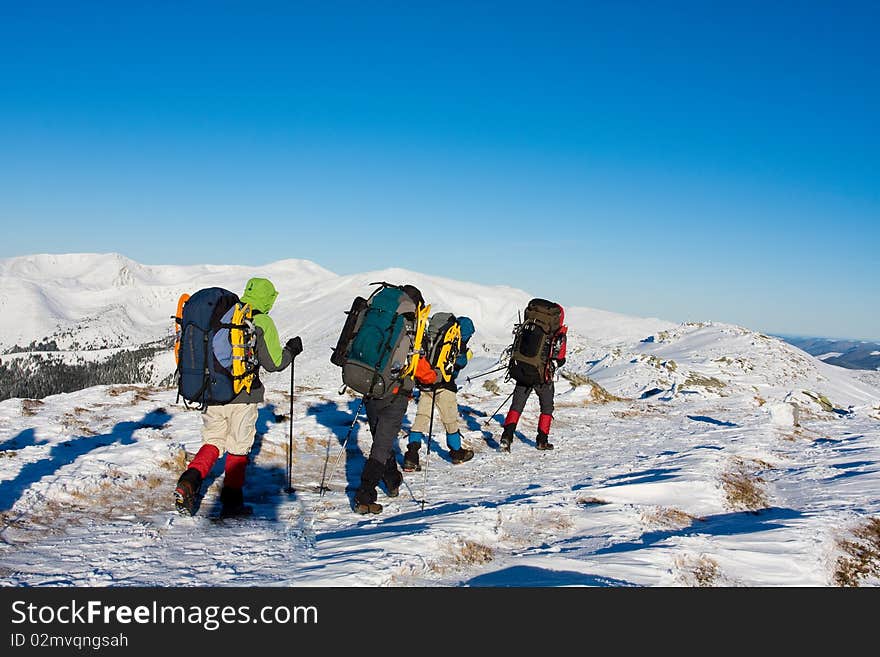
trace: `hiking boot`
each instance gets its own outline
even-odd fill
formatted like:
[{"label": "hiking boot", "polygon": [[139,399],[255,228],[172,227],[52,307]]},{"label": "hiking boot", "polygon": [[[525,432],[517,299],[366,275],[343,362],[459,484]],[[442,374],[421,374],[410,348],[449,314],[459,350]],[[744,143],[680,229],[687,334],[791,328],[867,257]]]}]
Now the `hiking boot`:
[{"label": "hiking boot", "polygon": [[403,482],[403,476],[398,468],[396,457],[393,453],[386,459],[385,468],[382,478],[385,487],[386,493],[389,497],[397,497],[399,494],[399,489]]},{"label": "hiking boot", "polygon": [[386,493],[388,497],[397,497],[399,494],[399,490],[403,482],[403,477],[401,473],[396,470],[396,462],[395,465],[395,471],[396,477],[391,476],[387,477],[383,480],[385,487]]},{"label": "hiking boot", "polygon": [[384,463],[372,458],[368,458],[361,475],[361,481],[354,498],[354,510],[358,513],[362,514],[373,513],[381,513],[383,507],[376,503],[377,494],[376,491],[376,486],[383,477],[388,466],[387,462]]},{"label": "hiking boot", "polygon": [[514,436],[515,429],[515,425],[510,424],[505,426],[504,430],[500,439],[500,447],[501,451],[508,452],[510,451]]},{"label": "hiking boot", "polygon": [[194,515],[197,498],[202,482],[202,477],[199,471],[194,468],[188,468],[180,477],[177,483],[174,493],[175,508],[180,515],[190,516]]},{"label": "hiking boot", "polygon": [[419,462],[419,453],[420,443],[409,443],[405,455],[404,453],[403,468],[403,472],[409,472],[422,471]]},{"label": "hiking boot", "polygon": [[380,514],[383,509],[383,505],[373,502],[368,503],[360,503],[356,504],[354,508],[355,512],[362,515],[373,514]]},{"label": "hiking boot", "polygon": [[224,487],[221,490],[220,499],[221,505],[220,518],[226,518],[248,516],[253,515],[253,509],[251,506],[244,504],[242,489],[238,488]]},{"label": "hiking boot", "polygon": [[554,445],[548,441],[548,435],[544,433],[539,432],[536,437],[536,448],[539,450],[554,450]]},{"label": "hiking boot", "polygon": [[466,448],[462,448],[457,450],[450,450],[449,454],[452,464],[460,464],[473,459],[474,453],[472,450]]},{"label": "hiking boot", "polygon": [[354,509],[356,513],[364,515],[369,514],[378,514],[382,512],[383,506],[375,502],[376,496],[375,489],[358,489],[355,495],[354,503],[355,503]]}]

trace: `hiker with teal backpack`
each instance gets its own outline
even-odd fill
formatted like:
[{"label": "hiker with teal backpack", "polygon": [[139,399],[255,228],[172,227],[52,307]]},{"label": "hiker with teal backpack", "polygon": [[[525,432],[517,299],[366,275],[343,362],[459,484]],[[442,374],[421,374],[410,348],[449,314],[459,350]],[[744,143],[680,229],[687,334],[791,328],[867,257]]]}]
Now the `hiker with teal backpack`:
[{"label": "hiker with teal backpack", "polygon": [[416,382],[429,385],[435,382],[438,375],[422,356],[422,342],[430,306],[426,306],[421,293],[415,286],[382,283],[367,299],[356,297],[330,360],[342,369],[342,381],[346,387],[362,395],[372,438],[371,448],[361,474],[360,483],[354,497],[354,511],[360,514],[379,514],[384,507],[377,502],[377,485],[382,482],[389,497],[397,497],[403,479],[393,450]]},{"label": "hiker with teal backpack", "polygon": [[174,493],[176,510],[183,515],[193,515],[202,483],[220,456],[225,453],[224,476],[220,497],[222,517],[248,515],[253,511],[244,501],[243,491],[248,457],[255,438],[259,404],[263,401],[265,390],[259,378],[259,371],[276,372],[286,369],[303,349],[300,337],[290,338],[282,348],[276,326],[269,315],[278,294],[273,284],[265,278],[250,278],[240,299],[235,294],[221,288],[205,288],[182,301],[179,307],[179,343],[175,348],[178,358],[178,391],[185,401],[197,404],[203,413],[202,446],[179,478]]},{"label": "hiker with teal backpack", "polygon": [[446,440],[450,461],[455,465],[471,460],[475,453],[462,445],[457,397],[458,386],[456,380],[460,371],[466,367],[472,355],[467,345],[475,330],[471,319],[464,316],[456,317],[450,313],[436,313],[431,319],[428,326],[429,346],[429,364],[436,366],[439,376],[433,385],[419,384],[420,393],[416,416],[411,429],[403,464],[403,472],[421,471],[419,452],[426,433],[431,425],[431,415],[437,411],[446,432]]}]

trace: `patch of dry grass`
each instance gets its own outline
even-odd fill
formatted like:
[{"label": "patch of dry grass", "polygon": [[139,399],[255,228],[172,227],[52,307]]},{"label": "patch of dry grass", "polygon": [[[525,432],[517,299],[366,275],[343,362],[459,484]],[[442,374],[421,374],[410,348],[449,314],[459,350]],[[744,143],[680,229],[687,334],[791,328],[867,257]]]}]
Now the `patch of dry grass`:
[{"label": "patch of dry grass", "polygon": [[723,356],[714,360],[714,362],[722,363],[727,365],[736,366],[746,372],[753,371],[754,367],[753,363],[747,359],[740,357],[733,357]]},{"label": "patch of dry grass", "polygon": [[23,416],[35,416],[44,404],[43,400],[35,399],[21,399],[21,412]]},{"label": "patch of dry grass", "polygon": [[713,559],[705,555],[697,556],[677,556],[674,562],[675,567],[678,572],[678,579],[685,585],[695,587],[712,587],[717,585],[721,574],[719,564]]},{"label": "patch of dry grass", "polygon": [[702,519],[675,508],[657,507],[656,508],[646,509],[641,512],[641,520],[642,524],[648,527],[656,529],[666,529],[677,530],[685,528]]},{"label": "patch of dry grass", "polygon": [[810,398],[815,402],[826,412],[830,413],[834,411],[835,407],[831,401],[826,396],[819,393],[813,393],[804,389],[803,394]]},{"label": "patch of dry grass", "polygon": [[681,388],[703,388],[710,391],[714,391],[719,393],[727,387],[725,383],[714,377],[704,376],[698,374],[694,372],[690,372],[681,386]]},{"label": "patch of dry grass", "polygon": [[576,504],[584,506],[604,505],[609,503],[605,500],[591,496],[584,497],[576,499]]},{"label": "patch of dry grass", "polygon": [[838,540],[838,547],[844,554],[837,559],[833,575],[834,584],[841,587],[859,587],[864,580],[870,577],[880,577],[880,518],[870,517],[851,532],[851,538],[842,539]]},{"label": "patch of dry grass", "polygon": [[62,426],[67,430],[82,436],[94,436],[99,433],[92,429],[90,420],[79,417],[77,413],[71,412],[66,412],[61,419]]},{"label": "patch of dry grass", "polygon": [[186,450],[182,448],[179,448],[172,453],[169,457],[159,462],[159,467],[165,470],[176,473],[182,473],[190,461]]},{"label": "patch of dry grass", "polygon": [[117,397],[125,393],[132,392],[134,393],[132,401],[136,403],[148,400],[155,394],[161,391],[157,387],[150,385],[122,385],[118,386],[111,386],[108,390],[108,395],[112,397]]},{"label": "patch of dry grass", "polygon": [[770,506],[767,495],[763,489],[764,479],[758,474],[760,470],[768,469],[766,462],[736,458],[732,460],[730,468],[721,475],[721,484],[725,494],[725,507],[735,511],[746,511],[755,513]]},{"label": "patch of dry grass", "polygon": [[443,575],[449,572],[487,563],[494,559],[494,550],[490,547],[471,540],[464,539],[451,542],[443,552],[442,558],[428,562],[428,569],[436,574]]},{"label": "patch of dry grass", "polygon": [[[627,399],[616,396],[609,392],[603,387],[588,377],[580,374],[567,372],[560,372],[561,376],[570,383],[573,389],[582,386],[590,386],[590,396],[584,403],[585,405],[590,402],[602,404],[611,402],[628,401]],[[560,404],[564,407],[566,405]]]},{"label": "patch of dry grass", "polygon": [[483,388],[493,394],[501,394],[501,389],[496,380],[490,379],[483,382]]},{"label": "patch of dry grass", "polygon": [[677,369],[677,364],[673,359],[663,360],[659,359],[656,355],[646,355],[642,354],[638,358],[639,361],[648,363],[657,369],[666,371],[667,372],[675,372]]}]

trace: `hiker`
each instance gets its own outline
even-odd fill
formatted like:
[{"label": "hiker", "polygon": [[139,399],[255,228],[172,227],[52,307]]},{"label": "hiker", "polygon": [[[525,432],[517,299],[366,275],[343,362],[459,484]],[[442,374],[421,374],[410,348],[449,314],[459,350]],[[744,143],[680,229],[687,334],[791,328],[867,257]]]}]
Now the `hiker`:
[{"label": "hiker", "polygon": [[536,449],[541,450],[551,450],[555,447],[548,439],[553,418],[555,389],[554,376],[557,369],[566,363],[567,327],[564,323],[564,310],[561,305],[541,299],[532,299],[527,306],[522,323],[517,326],[508,369],[508,376],[516,381],[510,408],[506,416],[500,442],[502,451],[510,451],[516,427],[531,391],[536,393],[541,407],[536,438]]},{"label": "hiker", "polygon": [[383,506],[377,503],[376,485],[383,481],[388,497],[397,497],[403,478],[393,451],[416,381],[426,385],[433,384],[439,376],[422,356],[422,342],[430,307],[425,305],[421,292],[415,286],[381,283],[368,299],[359,296],[355,298],[331,358],[331,363],[342,368],[342,381],[345,386],[362,395],[372,437],[372,445],[361,475],[360,484],[354,497],[354,510],[359,514],[381,513]]},{"label": "hiker", "polygon": [[[376,487],[380,481],[384,482],[388,497],[396,497],[403,480],[393,449],[401,427],[415,384],[432,385],[439,377],[425,358],[419,358],[415,371],[409,376],[404,376],[395,381],[389,393],[382,398],[365,396],[364,404],[372,437],[372,444],[369,456],[362,472],[360,484],[355,495],[355,511],[360,514],[381,513],[383,506],[377,503]],[[402,289],[419,310],[426,307],[420,291],[414,285],[404,285]],[[407,334],[417,335],[418,309],[415,315],[405,315]]]},{"label": "hiker", "polygon": [[[460,338],[449,362],[449,371],[447,377],[441,376],[434,385],[419,384],[420,393],[416,416],[409,435],[408,443],[403,463],[403,472],[421,471],[419,460],[419,451],[425,434],[431,426],[431,412],[438,412],[446,433],[446,442],[451,462],[457,465],[473,459],[474,452],[462,445],[457,397],[458,388],[456,381],[458,374],[468,363],[473,354],[466,345],[475,332],[472,320],[466,316],[456,317],[450,314],[437,313],[430,321],[428,332],[433,337],[432,353],[436,350],[434,346],[443,344],[443,326],[439,327],[437,335],[432,335],[431,327],[439,316],[448,315],[450,319],[446,320],[451,327],[450,332],[457,327]],[[440,363],[436,370],[442,373],[443,367]]]},{"label": "hiker", "polygon": [[[283,371],[303,350],[300,336],[289,339],[282,348],[277,329],[269,314],[278,294],[273,284],[265,278],[250,278],[239,302],[251,305],[256,360],[248,388],[244,388],[225,403],[209,400],[204,403],[202,438],[203,444],[178,481],[175,491],[175,503],[179,513],[192,515],[201,485],[221,454],[225,453],[224,478],[220,496],[222,517],[249,515],[253,508],[244,504],[243,489],[247,459],[255,438],[258,406],[263,401],[265,389],[259,379],[259,368],[272,372]],[[195,294],[186,304],[194,303]]]}]

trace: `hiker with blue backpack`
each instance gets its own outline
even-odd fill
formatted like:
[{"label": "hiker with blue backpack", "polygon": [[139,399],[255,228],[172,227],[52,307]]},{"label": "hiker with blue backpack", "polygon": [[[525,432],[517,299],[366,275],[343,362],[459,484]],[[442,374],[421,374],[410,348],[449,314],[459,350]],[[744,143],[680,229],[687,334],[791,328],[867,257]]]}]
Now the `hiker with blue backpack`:
[{"label": "hiker with blue backpack", "polygon": [[403,464],[403,472],[421,471],[419,452],[426,433],[432,426],[432,415],[437,411],[446,433],[446,440],[450,461],[455,465],[471,460],[474,455],[473,451],[462,445],[457,397],[458,386],[456,380],[459,373],[468,363],[473,354],[466,345],[475,332],[472,320],[466,316],[456,317],[451,313],[437,313],[432,316],[427,329],[429,346],[428,351],[428,363],[434,366],[440,377],[432,385],[418,384],[420,392],[416,416],[411,429]]},{"label": "hiker with blue backpack", "polygon": [[415,384],[433,385],[439,375],[422,356],[422,344],[430,307],[425,305],[421,292],[413,285],[397,286],[382,282],[367,300],[360,296],[355,298],[331,358],[332,363],[342,368],[342,381],[346,387],[362,395],[372,438],[372,445],[361,475],[360,484],[354,496],[354,511],[360,514],[380,514],[384,507],[377,502],[377,485],[382,482],[389,497],[397,497],[403,478],[393,451]]},{"label": "hiker with blue backpack", "polygon": [[185,401],[197,404],[203,413],[202,446],[179,478],[174,493],[176,510],[183,515],[193,515],[202,483],[221,455],[225,453],[223,486],[220,493],[221,517],[249,515],[253,509],[244,503],[243,489],[249,452],[255,439],[258,406],[264,399],[265,389],[259,378],[259,371],[276,372],[286,369],[303,350],[300,336],[289,339],[282,348],[275,323],[269,315],[278,294],[272,282],[264,278],[250,278],[240,299],[233,293],[221,288],[206,288],[183,300],[179,306],[179,344],[174,348],[178,358],[178,391]]}]

